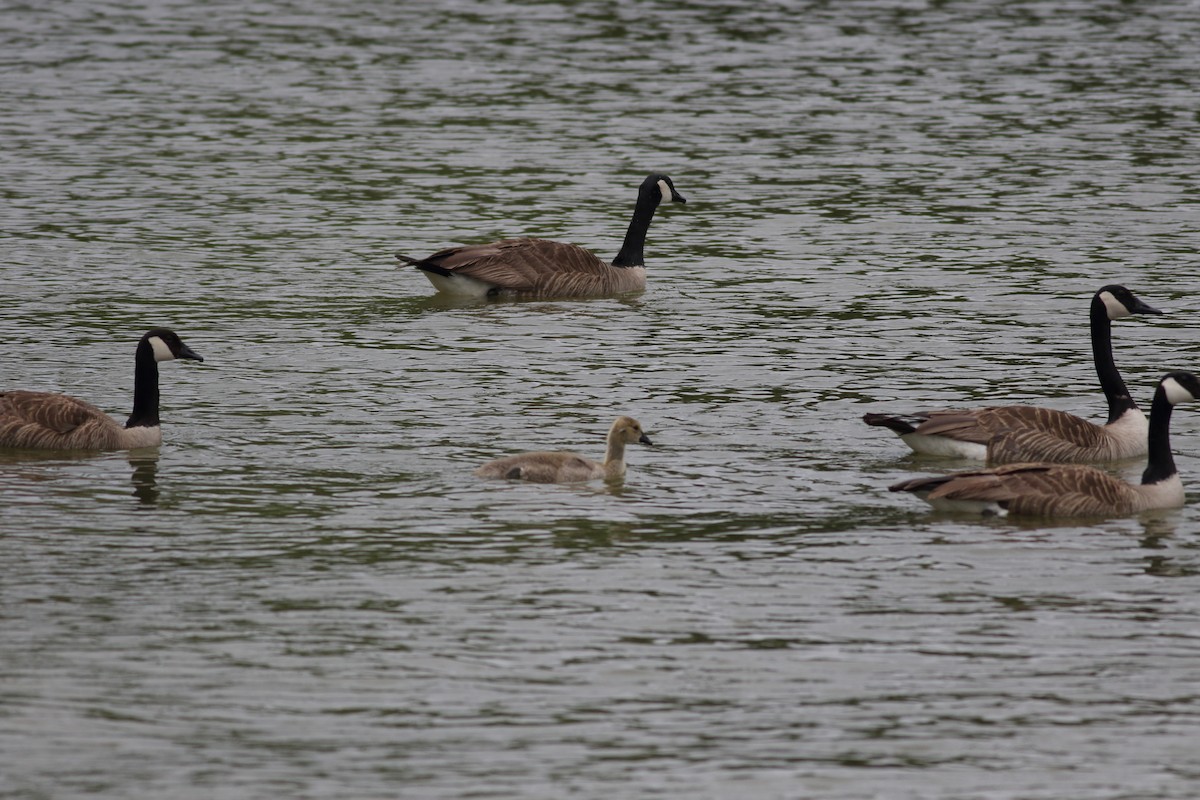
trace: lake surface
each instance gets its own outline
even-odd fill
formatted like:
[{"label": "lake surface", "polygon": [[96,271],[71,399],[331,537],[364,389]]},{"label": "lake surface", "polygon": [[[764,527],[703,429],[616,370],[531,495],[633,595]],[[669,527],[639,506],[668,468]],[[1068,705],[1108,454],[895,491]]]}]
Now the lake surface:
[{"label": "lake surface", "polygon": [[[0,230],[0,386],[76,393],[123,418],[130,408],[133,344],[149,326],[170,325],[206,360],[162,365],[164,446],[127,455],[0,457],[0,796],[7,798],[893,798],[1002,800],[1196,798],[1200,789],[1200,409],[1180,408],[1172,427],[1190,506],[1124,521],[1046,524],[937,515],[888,484],[961,464],[915,459],[894,436],[859,422],[864,411],[1027,401],[1102,417],[1087,335],[1087,305],[1098,286],[1120,281],[1167,314],[1115,325],[1116,360],[1140,400],[1169,368],[1200,369],[1196,323],[1200,233],[1200,7],[1182,2],[539,3],[535,2],[67,2],[9,7],[0,30]],[[576,242],[611,257],[619,247],[641,178],[665,170],[689,203],[660,210],[646,243],[650,288],[632,298],[455,305],[438,300],[419,272],[395,268],[392,256],[525,233]],[[612,418],[637,416],[657,446],[631,448],[625,485],[535,486],[474,480],[477,463],[525,449],[570,448],[598,458]]]}]

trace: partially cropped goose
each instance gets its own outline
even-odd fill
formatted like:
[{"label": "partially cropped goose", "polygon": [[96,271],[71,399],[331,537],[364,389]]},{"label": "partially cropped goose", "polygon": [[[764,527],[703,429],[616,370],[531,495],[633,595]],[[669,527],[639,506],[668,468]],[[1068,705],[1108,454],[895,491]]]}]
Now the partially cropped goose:
[{"label": "partially cropped goose", "polygon": [[536,238],[513,238],[482,244],[449,248],[419,259],[397,254],[397,259],[422,271],[438,291],[459,297],[480,297],[506,295],[546,297],[580,297],[609,295],[644,290],[646,283],[643,249],[647,232],[656,209],[663,202],[686,203],[667,175],[656,173],[648,175],[641,185],[635,210],[620,251],[610,263],[577,245]]},{"label": "partially cropped goose", "polygon": [[934,410],[903,414],[867,413],[862,419],[869,425],[890,428],[918,454],[978,459],[997,464],[1036,460],[1063,463],[1083,463],[1136,457],[1146,454],[1147,420],[1132,398],[1114,363],[1111,346],[1111,321],[1135,314],[1162,314],[1121,285],[1102,286],[1094,295],[1090,309],[1091,340],[1096,371],[1108,404],[1108,421],[1102,426],[1056,409],[1019,405],[953,410]]},{"label": "partially cropped goose", "polygon": [[17,390],[0,392],[0,447],[63,450],[118,450],[157,446],[162,442],[159,414],[158,362],[182,358],[203,361],[202,357],[190,349],[173,331],[157,328],[146,333],[138,343],[135,358],[133,410],[124,427],[98,408],[82,400],[63,394]]},{"label": "partially cropped goose", "polygon": [[1193,373],[1173,372],[1164,376],[1158,385],[1152,402],[1148,436],[1149,459],[1140,484],[1131,484],[1095,467],[1080,465],[1041,463],[1019,463],[988,469],[912,479],[892,485],[889,490],[914,492],[938,509],[989,514],[1012,514],[1043,517],[1122,516],[1148,510],[1183,506],[1184,490],[1174,462],[1169,439],[1169,425],[1173,405],[1200,398],[1200,380]]},{"label": "partially cropped goose", "polygon": [[485,478],[519,479],[539,483],[561,483],[587,481],[597,479],[616,481],[624,477],[626,470],[624,455],[626,444],[638,443],[652,445],[638,421],[627,416],[621,416],[613,423],[607,437],[607,452],[603,463],[593,461],[571,452],[531,452],[495,460],[477,468],[475,475]]}]

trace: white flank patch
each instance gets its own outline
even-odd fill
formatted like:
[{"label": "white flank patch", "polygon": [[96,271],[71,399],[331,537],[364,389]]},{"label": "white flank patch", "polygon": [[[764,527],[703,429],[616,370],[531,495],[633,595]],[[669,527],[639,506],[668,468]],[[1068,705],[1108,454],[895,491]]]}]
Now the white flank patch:
[{"label": "white flank patch", "polygon": [[934,456],[962,458],[982,461],[987,459],[987,446],[977,443],[960,441],[941,436],[935,436],[912,433],[899,436],[914,452]]},{"label": "white flank patch", "polygon": [[152,336],[148,340],[153,350],[156,362],[160,362],[169,360],[173,360],[175,356],[165,342],[159,336]]},{"label": "white flank patch", "polygon": [[657,184],[660,189],[662,198],[662,202],[666,202],[668,203],[672,201],[672,193],[670,188],[665,181],[660,179]]},{"label": "white flank patch", "polygon": [[940,511],[955,513],[976,514],[987,516],[1007,517],[1009,512],[994,501],[984,501],[960,499],[937,498],[935,499],[923,498],[934,508]]},{"label": "white flank patch", "polygon": [[1113,320],[1125,317],[1130,316],[1131,312],[1109,292],[1105,291],[1099,295],[1107,310],[1107,314],[1110,320]]},{"label": "white flank patch", "polygon": [[486,297],[495,286],[466,276],[458,275],[446,276],[426,271],[422,271],[427,278],[437,291],[451,296],[463,298],[479,298]]},{"label": "white flank patch", "polygon": [[1173,405],[1192,401],[1196,398],[1173,378],[1167,378],[1162,383],[1168,401]]}]

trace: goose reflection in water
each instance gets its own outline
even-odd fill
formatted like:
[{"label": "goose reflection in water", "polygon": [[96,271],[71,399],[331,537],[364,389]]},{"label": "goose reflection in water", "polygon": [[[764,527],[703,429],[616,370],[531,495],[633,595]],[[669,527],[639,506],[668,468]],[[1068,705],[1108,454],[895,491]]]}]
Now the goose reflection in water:
[{"label": "goose reflection in water", "polygon": [[156,450],[153,454],[147,454],[136,456],[129,454],[129,464],[133,469],[131,480],[134,488],[132,493],[142,505],[153,506],[157,505],[160,491],[157,485],[158,455]]}]

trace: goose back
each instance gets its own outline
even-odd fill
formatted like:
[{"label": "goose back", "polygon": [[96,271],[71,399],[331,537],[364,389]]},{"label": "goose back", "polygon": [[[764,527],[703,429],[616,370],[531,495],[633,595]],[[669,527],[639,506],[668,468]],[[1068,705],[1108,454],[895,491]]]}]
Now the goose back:
[{"label": "goose back", "polygon": [[[1082,463],[1123,459],[1143,455],[1146,451],[1147,418],[1139,409],[1130,409],[1111,423],[1101,426],[1066,412],[1049,408],[1020,405],[957,410],[937,410],[890,416],[884,421],[881,414],[865,415],[864,421],[896,430],[905,441],[922,437],[939,440],[956,455],[985,459],[991,464],[1019,463],[1033,459],[1061,463]],[[928,451],[932,445],[926,444],[924,451]]]},{"label": "goose back", "polygon": [[614,267],[581,246],[537,238],[513,238],[485,244],[449,248],[411,263],[432,277],[465,278],[483,285],[482,291],[493,294],[504,292],[523,295],[556,296],[583,296],[621,293],[644,290],[646,283],[645,267]]},{"label": "goose back", "polygon": [[1059,463],[1080,463],[1121,460],[1145,455],[1148,429],[1147,417],[1138,409],[1128,410],[1115,421],[1101,427],[1067,413],[1050,409],[1030,407],[1038,413],[1034,422],[992,428],[996,432],[988,439],[986,457],[989,464],[998,465],[1028,461],[1033,453],[1040,460]]},{"label": "goose back", "polygon": [[1175,507],[1184,504],[1183,484],[1177,476],[1156,484],[1131,484],[1095,467],[1074,464],[1016,463],[989,469],[912,479],[892,485],[889,490],[915,492],[936,508],[943,510],[1006,513],[1037,517],[1089,517],[1122,516],[1153,508]]},{"label": "goose back", "polygon": [[[70,450],[75,449],[121,449],[130,432],[99,408],[82,400],[63,394],[17,390],[0,393],[0,447],[14,448]],[[155,427],[134,432],[143,441],[136,446],[153,446],[161,443],[161,429]]]},{"label": "goose back", "polygon": [[545,452],[528,453],[499,459],[484,465],[474,472],[478,477],[489,478],[516,479],[539,483],[559,483],[588,481],[606,477],[605,465],[570,452]]}]

